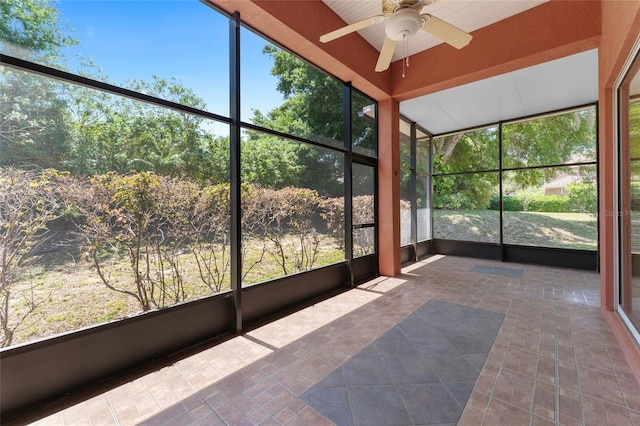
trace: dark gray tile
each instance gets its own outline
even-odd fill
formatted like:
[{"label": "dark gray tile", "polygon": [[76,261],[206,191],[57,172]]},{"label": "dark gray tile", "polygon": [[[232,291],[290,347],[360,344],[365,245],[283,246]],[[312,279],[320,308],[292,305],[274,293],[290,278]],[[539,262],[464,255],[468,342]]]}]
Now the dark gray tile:
[{"label": "dark gray tile", "polygon": [[443,316],[449,317],[453,319],[459,320],[468,319],[475,319],[482,316],[484,310],[482,310],[466,306],[448,302],[441,301],[440,306]]},{"label": "dark gray tile", "polygon": [[393,382],[397,385],[402,384],[435,383],[439,382],[438,378],[430,369],[426,358],[422,356],[413,356],[411,357],[388,357],[383,359],[384,362]]},{"label": "dark gray tile", "polygon": [[459,418],[503,322],[504,314],[472,308],[435,299],[431,299],[402,321],[342,365],[305,393],[303,400],[338,425],[402,425],[407,424],[454,425]]},{"label": "dark gray tile", "polygon": [[426,319],[414,313],[410,315],[398,324],[395,328],[401,329],[404,335],[432,335],[435,333],[437,333]]},{"label": "dark gray tile", "polygon": [[445,385],[433,383],[435,384],[419,384],[398,386],[398,391],[415,424],[434,424],[453,423],[457,422],[460,417],[462,412],[462,408],[453,397]]},{"label": "dark gray tile", "polygon": [[376,347],[373,343],[371,343],[356,354],[355,353],[354,357],[379,357],[380,355]]},{"label": "dark gray tile", "polygon": [[503,317],[493,319],[477,319],[465,325],[465,328],[474,334],[494,340],[501,328],[503,321]]},{"label": "dark gray tile", "polygon": [[437,317],[442,315],[442,308],[447,306],[447,302],[441,301],[437,299],[430,299],[421,306],[414,311],[414,313],[423,317]]},{"label": "dark gray tile", "polygon": [[465,360],[463,356],[459,355],[435,355],[427,359],[429,367],[443,383],[476,381],[478,376],[478,372],[475,367]]},{"label": "dark gray tile", "polygon": [[390,336],[404,336],[404,332],[403,331],[399,326],[399,324],[390,329],[386,332],[385,332],[383,336],[389,337]]},{"label": "dark gray tile", "polygon": [[465,326],[458,321],[448,318],[442,318],[432,324],[435,329],[439,333],[446,336],[446,334],[459,332],[461,330],[466,330]]},{"label": "dark gray tile", "polygon": [[401,398],[397,391],[395,386],[365,386],[363,387],[348,387],[347,391],[349,402],[351,406],[353,419],[356,426],[400,425],[411,425],[413,423]]},{"label": "dark gray tile", "polygon": [[444,337],[439,335],[435,336],[410,336],[410,340],[413,345],[421,355],[446,354],[454,354],[458,353],[457,349]]},{"label": "dark gray tile", "polygon": [[383,336],[376,340],[374,343],[381,357],[406,356],[415,356],[419,354],[415,347],[411,344],[409,339],[405,336]]},{"label": "dark gray tile", "polygon": [[522,269],[518,269],[506,268],[487,265],[477,264],[470,269],[470,272],[477,272],[481,273],[497,275],[520,278],[524,272]]},{"label": "dark gray tile", "polygon": [[475,382],[459,382],[457,383],[451,383],[445,384],[449,392],[456,401],[463,410],[471,394],[475,384]]},{"label": "dark gray tile", "polygon": [[486,361],[488,354],[489,353],[479,353],[477,354],[463,354],[464,359],[472,365],[479,372],[481,371]]},{"label": "dark gray tile", "polygon": [[338,368],[329,374],[323,379],[314,386],[319,387],[333,387],[340,386],[344,387],[346,384],[343,372],[342,367],[338,367]]},{"label": "dark gray tile", "polygon": [[353,421],[345,387],[314,387],[303,393],[300,398],[306,403],[327,418],[339,426],[353,426]]},{"label": "dark gray tile", "polygon": [[473,335],[469,333],[460,333],[452,332],[445,336],[446,340],[451,343],[451,345],[455,347],[458,353],[462,354],[483,353],[488,353],[490,351],[495,339],[490,341],[484,338]]},{"label": "dark gray tile", "polygon": [[347,360],[342,367],[344,373],[345,381],[347,386],[380,385],[387,385],[393,383],[389,374],[381,358],[367,357],[357,357]]}]

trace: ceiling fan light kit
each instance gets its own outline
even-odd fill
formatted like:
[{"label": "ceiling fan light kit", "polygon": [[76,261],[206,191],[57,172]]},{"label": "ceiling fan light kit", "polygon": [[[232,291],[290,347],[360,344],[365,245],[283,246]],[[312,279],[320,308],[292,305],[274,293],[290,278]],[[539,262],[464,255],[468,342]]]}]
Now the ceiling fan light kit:
[{"label": "ceiling fan light kit", "polygon": [[472,38],[471,35],[449,23],[430,14],[419,14],[423,8],[435,2],[437,0],[382,0],[382,15],[377,15],[335,30],[320,37],[320,41],[324,43],[331,41],[351,33],[368,27],[386,19],[385,32],[386,36],[375,69],[378,73],[389,68],[397,42],[403,42],[405,53],[404,58],[407,59],[407,44],[409,39],[421,29],[437,37],[446,43],[458,49],[468,45]]},{"label": "ceiling fan light kit", "polygon": [[422,19],[418,12],[411,8],[407,8],[403,9],[400,9],[389,18],[386,24],[385,31],[387,37],[395,41],[400,41],[417,33],[421,28],[423,24]]}]

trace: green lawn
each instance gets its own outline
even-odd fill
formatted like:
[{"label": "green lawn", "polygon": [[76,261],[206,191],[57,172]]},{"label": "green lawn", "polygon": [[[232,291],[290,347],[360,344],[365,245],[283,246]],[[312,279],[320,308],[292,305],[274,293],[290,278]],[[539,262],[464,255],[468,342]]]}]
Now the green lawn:
[{"label": "green lawn", "polygon": [[[14,343],[20,342],[123,317],[139,311],[139,307],[133,298],[106,288],[88,263],[79,260],[79,254],[65,251],[52,251],[43,256],[34,265],[21,273],[11,308],[14,315],[25,314],[32,303],[36,303],[35,311],[30,314],[24,324],[17,330]],[[576,213],[549,213],[505,212],[505,243],[549,247],[555,247],[596,250],[596,219],[592,215]],[[454,211],[434,210],[434,238],[468,241],[499,242],[499,215],[497,211],[482,210],[466,211]],[[187,251],[180,259],[186,281],[186,301],[205,296],[213,292],[197,280],[197,271]],[[246,276],[245,283],[255,283],[282,276],[282,272],[273,259],[266,255]],[[331,237],[322,237],[318,255],[314,267],[344,260],[344,251],[337,248],[336,242]],[[110,270],[111,278],[126,281],[126,259],[122,258],[119,266]],[[246,268],[259,260],[260,250],[253,248],[247,252]],[[229,289],[227,276],[221,292]],[[255,246],[260,247],[262,242],[255,241]]]},{"label": "green lawn", "polygon": [[[583,213],[553,213],[531,212],[504,212],[504,243],[509,244],[561,248],[593,250],[597,249],[597,221],[595,216]],[[499,243],[500,212],[489,210],[472,210],[462,211],[434,210],[434,238],[465,241],[488,242]]]},{"label": "green lawn", "polygon": [[[108,289],[100,280],[94,268],[88,262],[79,260],[78,248],[69,248],[69,251],[63,250],[50,251],[39,256],[29,268],[24,268],[17,277],[10,305],[12,321],[25,315],[25,321],[16,329],[13,344],[15,344],[136,314],[142,309],[133,297]],[[276,260],[267,254],[261,255],[262,241],[251,241],[243,265],[250,269],[244,280],[245,286],[280,277],[284,275]],[[200,280],[195,261],[189,249],[179,256],[180,271],[184,279],[184,301],[197,299],[216,293]],[[135,292],[128,260],[124,255],[113,263],[103,265],[104,272],[115,286]],[[333,238],[321,235],[319,248],[313,268],[344,260],[344,252]],[[221,293],[229,290],[229,264],[226,265],[225,279],[220,288]],[[294,239],[285,239],[285,247],[292,251],[296,249]],[[296,272],[292,259],[287,258],[286,265],[289,273]],[[225,255],[228,263],[228,251]]]}]

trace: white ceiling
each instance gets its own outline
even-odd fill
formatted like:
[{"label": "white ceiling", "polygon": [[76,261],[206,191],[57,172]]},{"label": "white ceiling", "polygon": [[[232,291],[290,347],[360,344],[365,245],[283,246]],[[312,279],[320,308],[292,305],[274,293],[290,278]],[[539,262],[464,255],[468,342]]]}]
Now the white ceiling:
[{"label": "white ceiling", "polygon": [[584,52],[523,69],[401,102],[400,113],[433,134],[439,134],[472,127],[571,107],[595,102],[598,97],[598,61],[597,49]]},{"label": "white ceiling", "polygon": [[[401,102],[400,111],[403,116],[417,123],[432,134],[440,134],[458,130],[595,102],[598,96],[597,49],[582,53],[424,96]],[[468,32],[487,26],[542,4],[548,0],[437,0],[434,4],[424,7],[421,13],[430,13]],[[383,0],[322,0],[328,6],[348,24],[360,21],[372,16],[381,14]],[[410,55],[426,50],[442,43],[438,38],[420,31],[410,39],[409,48]],[[380,22],[357,32],[379,52],[385,39],[384,22]],[[392,61],[402,58],[402,49],[397,48]],[[338,39],[330,43],[340,43]]]}]

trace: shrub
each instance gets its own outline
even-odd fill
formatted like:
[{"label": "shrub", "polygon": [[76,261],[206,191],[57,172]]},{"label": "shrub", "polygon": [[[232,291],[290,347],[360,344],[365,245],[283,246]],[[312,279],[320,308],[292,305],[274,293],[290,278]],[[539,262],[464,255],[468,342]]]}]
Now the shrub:
[{"label": "shrub", "polygon": [[305,188],[286,187],[278,190],[260,187],[246,205],[243,215],[253,218],[251,222],[252,231],[264,240],[263,250],[271,256],[281,269],[284,275],[305,270],[312,268],[317,259],[320,241],[316,230],[313,226],[313,220],[320,208],[321,199],[316,191]]},{"label": "shrub", "polygon": [[433,206],[435,209],[456,210],[464,210],[475,209],[477,205],[476,201],[467,193],[456,192],[451,194],[433,194]]},{"label": "shrub", "polygon": [[[323,219],[326,221],[329,232],[340,243],[340,248],[344,249],[344,197],[324,199],[321,205]],[[370,195],[353,196],[353,224],[366,224],[373,223],[374,219],[374,197]],[[374,246],[375,233],[371,232],[361,232],[357,241],[354,240],[353,254],[357,256],[360,256],[372,253],[372,249]],[[400,209],[410,209],[410,203],[405,200],[400,200]]]},{"label": "shrub", "polygon": [[568,186],[569,196],[569,206],[572,211],[595,214],[597,207],[597,188],[595,184],[587,183],[579,183]]},{"label": "shrub", "polygon": [[525,211],[536,212],[569,212],[569,197],[560,195],[540,195],[538,196],[533,196],[528,198],[528,202]]},{"label": "shrub", "polygon": [[[29,281],[27,285],[20,288],[16,287],[18,272],[26,269],[33,260],[36,249],[49,238],[49,223],[60,215],[60,201],[56,190],[58,181],[63,176],[55,170],[29,171],[9,167],[0,169],[0,348],[11,345],[14,334],[18,328],[23,326],[27,319],[45,299],[35,282]],[[14,301],[21,300],[21,308],[17,309]]]},{"label": "shrub", "polygon": [[[524,209],[521,196],[514,196],[507,195],[503,197],[503,207],[504,211],[523,211]],[[500,202],[498,194],[494,194],[491,198],[489,204],[489,210],[500,210]]]}]

